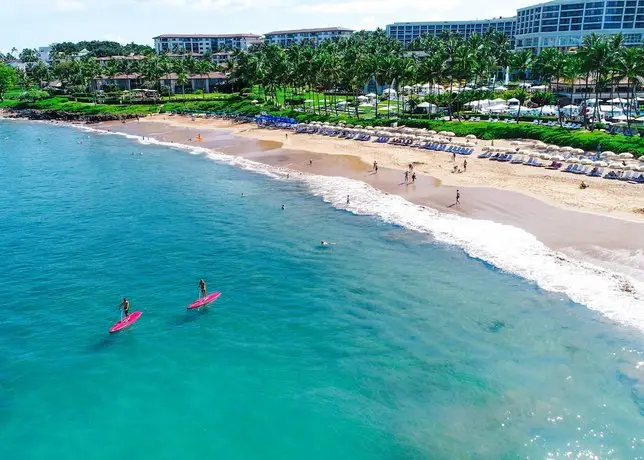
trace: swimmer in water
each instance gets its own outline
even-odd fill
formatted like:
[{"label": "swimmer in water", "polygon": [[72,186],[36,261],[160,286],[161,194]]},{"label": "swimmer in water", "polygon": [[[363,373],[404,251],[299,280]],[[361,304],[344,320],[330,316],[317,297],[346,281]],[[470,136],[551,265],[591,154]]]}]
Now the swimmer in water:
[{"label": "swimmer in water", "polygon": [[336,243],[329,242],[325,240],[321,240],[320,244],[323,246],[335,245],[334,244]]},{"label": "swimmer in water", "polygon": [[281,210],[285,210],[285,206],[283,204],[281,207]]}]

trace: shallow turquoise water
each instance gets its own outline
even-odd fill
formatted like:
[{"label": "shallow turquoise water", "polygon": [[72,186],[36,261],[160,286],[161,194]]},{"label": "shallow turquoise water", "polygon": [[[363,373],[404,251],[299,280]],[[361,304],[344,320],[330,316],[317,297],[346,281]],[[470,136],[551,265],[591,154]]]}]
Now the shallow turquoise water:
[{"label": "shallow turquoise water", "polygon": [[[644,457],[644,357],[641,332],[612,324],[580,305],[471,258],[457,248],[433,243],[431,237],[333,208],[309,194],[305,185],[294,181],[278,181],[170,148],[143,145],[117,136],[100,136],[65,127],[0,121],[0,299],[0,459],[81,458],[89,460],[121,458],[318,459],[537,458],[569,455],[575,458],[631,458]],[[117,305],[125,294],[143,315],[133,328],[110,337],[106,330],[118,319]],[[211,309],[196,312],[184,310],[196,296],[199,277],[224,294]],[[338,243],[329,249],[317,246],[321,238]]]}]

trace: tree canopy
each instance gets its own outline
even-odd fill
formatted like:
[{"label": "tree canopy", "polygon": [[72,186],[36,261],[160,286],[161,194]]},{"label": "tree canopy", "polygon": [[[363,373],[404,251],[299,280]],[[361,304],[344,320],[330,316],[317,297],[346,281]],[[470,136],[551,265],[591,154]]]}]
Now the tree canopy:
[{"label": "tree canopy", "polygon": [[147,55],[153,53],[154,49],[147,45],[142,45],[133,43],[122,45],[120,43],[111,41],[95,41],[81,41],[77,43],[67,42],[57,43],[52,46],[51,54],[55,54],[62,53],[68,55],[72,55],[80,52],[85,49],[94,57],[100,57],[135,54],[143,54]]}]

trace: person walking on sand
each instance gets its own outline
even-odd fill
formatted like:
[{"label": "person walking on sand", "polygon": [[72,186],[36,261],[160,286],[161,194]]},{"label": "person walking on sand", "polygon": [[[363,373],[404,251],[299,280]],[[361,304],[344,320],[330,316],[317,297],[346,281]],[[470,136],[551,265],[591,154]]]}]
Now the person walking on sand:
[{"label": "person walking on sand", "polygon": [[417,173],[413,172],[411,177],[412,179],[412,183],[415,183],[416,178],[416,174]]},{"label": "person walking on sand", "polygon": [[377,174],[378,170],[378,166],[377,161],[374,160],[373,165],[373,169]]},{"label": "person walking on sand", "polygon": [[452,156],[453,162],[455,162],[456,157],[456,153],[454,152],[453,151]]},{"label": "person walking on sand", "polygon": [[463,163],[463,171],[466,172],[467,166],[467,160],[465,159]]},{"label": "person walking on sand", "polygon": [[346,204],[349,205],[350,203],[350,195],[347,195]]},{"label": "person walking on sand", "polygon": [[313,161],[312,163],[312,159],[309,160],[309,165],[312,165]]},{"label": "person walking on sand", "polygon": [[404,183],[407,184],[409,180],[409,172],[407,171],[405,171],[404,176]]},{"label": "person walking on sand", "polygon": [[460,204],[460,190],[457,189],[456,194],[456,203],[454,204]]}]

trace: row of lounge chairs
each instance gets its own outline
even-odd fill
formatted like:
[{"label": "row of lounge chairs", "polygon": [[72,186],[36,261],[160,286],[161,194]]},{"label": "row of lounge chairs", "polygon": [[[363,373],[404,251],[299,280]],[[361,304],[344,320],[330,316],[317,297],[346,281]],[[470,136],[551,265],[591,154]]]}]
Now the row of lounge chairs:
[{"label": "row of lounge chairs", "polygon": [[644,173],[637,172],[631,171],[611,171],[602,177],[606,179],[613,180],[619,180],[633,183],[644,184]]},{"label": "row of lounge chairs", "polygon": [[[599,167],[585,166],[578,164],[571,164],[562,170],[563,172],[581,175],[585,175],[591,177],[602,177],[606,179],[619,180],[635,183],[644,184],[644,174],[639,172],[629,171],[611,171],[604,175],[604,169]],[[522,164],[527,166],[542,167],[546,169],[557,170],[564,165],[560,162],[554,161],[548,166],[546,166],[534,157],[530,157],[528,160],[524,160],[522,155],[505,154],[499,153],[494,154],[486,152],[478,155],[478,158],[489,159],[493,161],[508,162],[512,164]]]},{"label": "row of lounge chairs", "polygon": [[475,149],[470,148],[462,147],[440,143],[432,143],[430,142],[424,147],[429,150],[440,151],[462,155],[471,155]]},{"label": "row of lounge chairs", "polygon": [[[533,120],[532,124],[537,125],[539,125],[551,127],[556,127],[560,126],[559,123],[555,121],[547,121],[547,122],[539,120]],[[573,130],[582,128],[582,125],[578,123],[569,122],[565,122],[560,125],[564,128]]]}]

